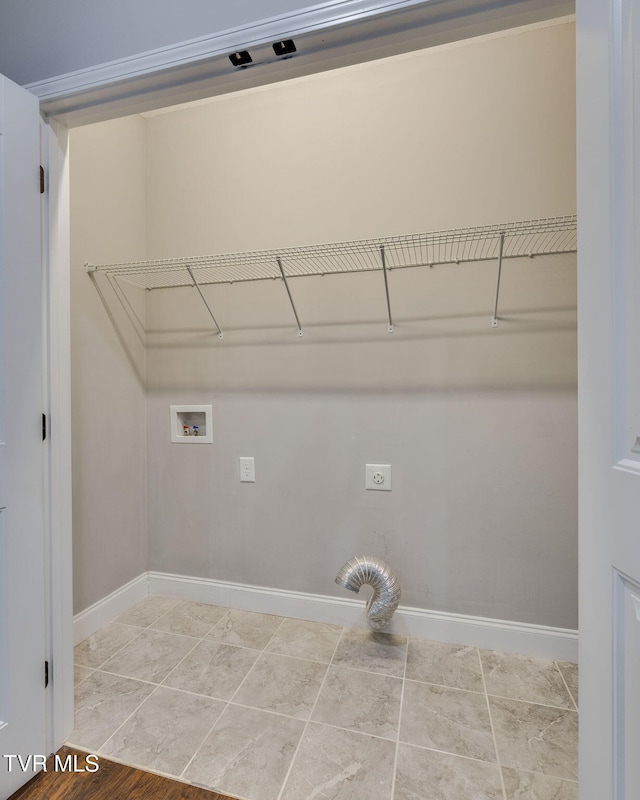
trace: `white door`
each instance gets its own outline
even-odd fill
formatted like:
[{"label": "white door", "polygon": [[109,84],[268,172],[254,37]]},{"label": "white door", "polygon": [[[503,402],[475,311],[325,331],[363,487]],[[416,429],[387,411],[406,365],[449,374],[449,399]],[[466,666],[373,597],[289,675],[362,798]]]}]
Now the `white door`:
[{"label": "white door", "polygon": [[640,73],[640,7],[637,0],[578,0],[578,238],[580,545],[581,602],[580,607],[580,712],[581,800],[638,800],[640,796]]},{"label": "white door", "polygon": [[[33,775],[33,760],[26,757],[45,754],[45,600],[42,413],[43,401],[42,287],[40,209],[40,124],[38,99],[0,76],[0,799],[6,798]],[[25,770],[17,759],[6,757],[20,755]]]}]

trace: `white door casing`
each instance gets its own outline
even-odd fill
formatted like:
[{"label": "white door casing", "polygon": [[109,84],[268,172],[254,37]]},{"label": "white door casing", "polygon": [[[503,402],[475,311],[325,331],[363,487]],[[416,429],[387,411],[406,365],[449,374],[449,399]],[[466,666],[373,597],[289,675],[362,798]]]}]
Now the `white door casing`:
[{"label": "white door casing", "polygon": [[581,800],[637,800],[640,794],[640,548],[640,263],[640,77],[633,63],[640,58],[640,10],[635,0],[579,0],[577,11],[578,61],[578,223],[580,598],[580,712]]},{"label": "white door casing", "polygon": [[48,701],[47,751],[55,751],[65,742],[74,724],[72,563],[71,430],[70,326],[69,205],[68,130],[52,121],[41,121],[42,155],[46,176],[46,190],[42,197],[43,223],[43,252],[46,264],[45,331],[46,350],[45,361],[45,410],[49,419],[45,470],[46,502],[46,523],[49,533],[47,598],[49,606],[49,634],[48,649],[52,675]]},{"label": "white door casing", "polygon": [[16,759],[7,759],[7,755],[38,755],[46,753],[46,694],[44,681],[45,641],[45,552],[43,464],[44,446],[42,442],[43,376],[42,303],[43,281],[40,236],[40,118],[37,98],[0,76],[0,509],[0,715],[0,798],[6,798],[33,775],[32,764],[23,772]]}]

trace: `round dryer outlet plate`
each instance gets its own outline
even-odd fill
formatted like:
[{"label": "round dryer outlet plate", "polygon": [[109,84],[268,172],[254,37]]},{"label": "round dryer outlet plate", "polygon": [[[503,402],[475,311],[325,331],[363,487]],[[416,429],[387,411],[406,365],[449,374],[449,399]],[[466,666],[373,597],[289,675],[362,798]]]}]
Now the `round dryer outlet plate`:
[{"label": "round dryer outlet plate", "polygon": [[391,491],[391,465],[379,464],[366,464],[365,489],[369,490],[386,491]]}]

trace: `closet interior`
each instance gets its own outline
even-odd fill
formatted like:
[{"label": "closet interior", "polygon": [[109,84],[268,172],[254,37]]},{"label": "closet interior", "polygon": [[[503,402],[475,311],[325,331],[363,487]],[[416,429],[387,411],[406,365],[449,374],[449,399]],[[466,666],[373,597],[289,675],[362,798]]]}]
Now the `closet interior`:
[{"label": "closet interior", "polygon": [[[335,596],[334,570],[360,550],[389,558],[404,575],[405,603],[413,607],[568,628],[576,626],[576,477],[575,206],[573,22],[564,21],[410,53],[162,111],[79,128],[71,132],[74,469],[75,611],[81,611],[146,570]],[[178,450],[170,441],[170,404],[213,405],[212,447]],[[395,488],[386,494],[364,490],[365,463],[391,463]],[[256,483],[240,483],[238,458],[255,456]]]},{"label": "closet interior", "polygon": [[[364,627],[364,601],[348,600],[333,580],[340,566],[355,555],[374,555],[393,565],[404,593],[390,632],[433,639],[457,630],[450,644],[499,650],[494,631],[508,631],[503,649],[518,649],[524,636],[571,643],[554,656],[545,644],[527,656],[570,663],[577,620],[577,522],[575,76],[574,23],[565,19],[395,56],[179,106],[75,129],[71,133],[74,606],[78,615],[143,578],[151,594],[331,625]],[[172,441],[171,407],[210,408],[206,444],[185,448]],[[390,466],[392,491],[373,491],[364,485],[366,464]],[[240,458],[254,458],[254,481],[243,480]],[[496,796],[511,798],[504,775]],[[551,772],[554,781],[576,779]]]}]

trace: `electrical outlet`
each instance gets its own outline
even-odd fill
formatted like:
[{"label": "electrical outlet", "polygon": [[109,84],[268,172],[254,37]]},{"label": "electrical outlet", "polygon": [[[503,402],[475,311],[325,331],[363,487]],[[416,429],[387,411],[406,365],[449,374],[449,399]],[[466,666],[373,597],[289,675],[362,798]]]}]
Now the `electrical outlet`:
[{"label": "electrical outlet", "polygon": [[239,457],[240,469],[240,482],[255,482],[255,462],[254,457]]},{"label": "electrical outlet", "polygon": [[368,490],[391,491],[391,465],[371,464],[366,464],[365,488]]}]

